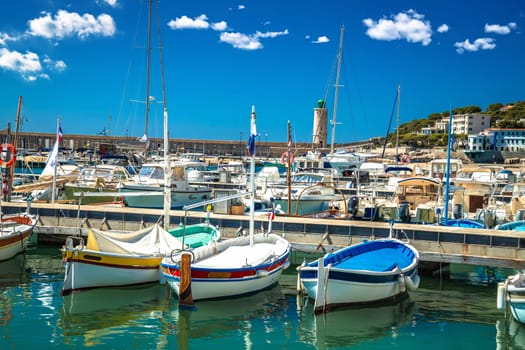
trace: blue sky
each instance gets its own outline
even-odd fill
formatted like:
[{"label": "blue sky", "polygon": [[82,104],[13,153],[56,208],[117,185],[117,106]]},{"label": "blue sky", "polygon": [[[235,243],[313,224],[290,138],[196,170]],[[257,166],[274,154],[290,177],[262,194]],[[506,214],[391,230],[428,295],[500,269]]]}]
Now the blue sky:
[{"label": "blue sky", "polygon": [[[525,42],[524,38],[525,2],[520,0],[484,1],[444,1],[348,0],[303,1],[251,0],[243,1],[209,0],[176,1],[161,0],[159,13],[165,69],[170,138],[230,140],[248,139],[251,106],[255,104],[260,141],[286,141],[287,121],[291,121],[293,141],[311,142],[313,132],[313,110],[318,99],[326,96],[329,118],[333,119],[335,71],[341,26],[345,27],[335,138],[336,143],[357,141],[385,135],[393,108],[397,86],[401,86],[400,123],[457,107],[477,105],[484,109],[490,104],[525,100]],[[112,135],[140,137],[144,132],[144,106],[146,81],[145,56],[147,2],[142,0],[20,0],[9,2],[0,13],[0,127],[4,128],[9,120],[14,130],[18,97],[23,96],[23,131],[55,132],[58,115],[64,134],[96,134],[105,129]],[[153,34],[150,96],[158,102],[162,100],[158,53],[158,38]],[[162,136],[161,104],[153,103],[148,128],[150,137]],[[155,34],[157,16],[153,15]]]}]

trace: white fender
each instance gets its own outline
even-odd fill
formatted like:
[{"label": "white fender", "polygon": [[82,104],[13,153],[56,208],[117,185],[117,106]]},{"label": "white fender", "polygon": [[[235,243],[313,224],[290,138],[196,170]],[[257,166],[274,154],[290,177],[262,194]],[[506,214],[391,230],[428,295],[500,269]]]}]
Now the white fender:
[{"label": "white fender", "polygon": [[260,278],[269,276],[269,272],[266,270],[260,269],[262,270],[257,270],[256,273],[256,278]]},{"label": "white fender", "polygon": [[303,263],[299,266],[297,268],[297,282],[296,289],[298,293],[301,293],[305,291],[305,290],[300,277],[300,272],[301,268],[305,266],[305,261],[303,261]]},{"label": "white fender", "polygon": [[506,287],[504,282],[499,282],[497,288],[497,309],[498,309],[502,310],[506,308]]},{"label": "white fender", "polygon": [[317,291],[314,306],[314,312],[325,312],[328,301],[326,300],[327,294],[327,290],[328,286],[327,283],[329,271],[329,266],[324,266],[324,258],[319,258],[318,263],[317,286]]},{"label": "white fender", "polygon": [[405,284],[406,288],[410,291],[414,291],[418,289],[420,281],[420,278],[418,274],[415,274],[413,280],[412,278],[408,276],[404,276]]}]

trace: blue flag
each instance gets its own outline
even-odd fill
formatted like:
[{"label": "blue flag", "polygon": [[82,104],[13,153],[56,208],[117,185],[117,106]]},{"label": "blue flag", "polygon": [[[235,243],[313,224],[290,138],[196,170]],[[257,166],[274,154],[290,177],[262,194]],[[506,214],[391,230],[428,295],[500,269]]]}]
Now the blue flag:
[{"label": "blue flag", "polygon": [[251,122],[251,129],[247,147],[248,151],[248,155],[251,157],[255,156],[255,140],[257,135],[255,119],[255,109],[256,108],[252,107]]}]

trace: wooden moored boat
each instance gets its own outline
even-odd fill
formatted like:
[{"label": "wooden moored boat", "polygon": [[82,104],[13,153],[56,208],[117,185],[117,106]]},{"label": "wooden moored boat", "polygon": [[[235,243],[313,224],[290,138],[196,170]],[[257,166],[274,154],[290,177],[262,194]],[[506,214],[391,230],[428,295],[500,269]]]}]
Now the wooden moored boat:
[{"label": "wooden moored boat", "polygon": [[79,244],[74,245],[74,237],[69,237],[62,249],[65,266],[65,276],[61,295],[67,295],[73,291],[101,287],[105,287],[135,285],[154,282],[159,280],[159,264],[163,257],[175,249],[182,249],[182,243],[157,224],[151,227],[135,232],[106,232],[93,229],[89,230],[86,245],[81,238]]},{"label": "wooden moored boat", "polygon": [[27,242],[31,236],[36,223],[36,216],[25,213],[21,214],[15,215],[2,216],[0,220],[0,261],[7,260],[12,258],[26,249]]},{"label": "wooden moored boat", "polygon": [[419,282],[418,268],[419,260],[419,252],[409,244],[392,237],[392,228],[389,238],[366,241],[328,254],[318,260],[298,266],[298,289],[304,292],[315,301],[314,312],[323,312],[334,307],[349,304],[366,304],[390,301],[410,290],[418,289]]},{"label": "wooden moored boat", "polygon": [[[252,106],[251,121],[251,140],[249,150],[251,157],[251,183],[250,228],[248,236],[241,236],[223,241],[214,243],[164,258],[161,264],[162,277],[179,297],[179,303],[183,306],[190,306],[196,300],[236,296],[259,291],[271,286],[277,282],[283,270],[289,266],[289,256],[291,249],[291,244],[285,239],[275,234],[269,233],[254,234],[254,217],[255,183],[254,176],[255,162],[254,158],[255,150],[255,108]],[[269,229],[273,216],[269,215]]]},{"label": "wooden moored boat", "polygon": [[509,308],[514,319],[520,323],[525,325],[525,274],[518,272],[517,274],[510,276],[503,282],[498,282],[497,297],[497,308],[500,309],[505,310]]}]

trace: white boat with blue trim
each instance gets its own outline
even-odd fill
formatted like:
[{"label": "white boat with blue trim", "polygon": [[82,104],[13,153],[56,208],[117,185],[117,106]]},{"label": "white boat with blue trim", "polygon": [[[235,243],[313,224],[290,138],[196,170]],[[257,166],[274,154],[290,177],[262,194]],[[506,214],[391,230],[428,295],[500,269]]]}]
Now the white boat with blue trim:
[{"label": "white boat with blue trim", "polygon": [[497,308],[503,310],[510,309],[513,318],[518,322],[525,325],[525,274],[519,272],[510,276],[503,282],[498,282],[497,297]]},{"label": "white boat with blue trim", "polygon": [[310,263],[304,263],[298,267],[298,288],[300,292],[305,292],[310,298],[315,300],[314,312],[325,312],[334,307],[351,304],[368,304],[392,301],[409,291],[417,289],[419,284],[418,266],[419,262],[419,253],[414,247],[407,243],[392,237],[392,225],[389,238],[364,241],[358,244],[338,250]]},{"label": "white boat with blue trim", "polygon": [[[251,178],[249,235],[244,235],[231,239],[210,244],[165,257],[161,263],[162,282],[166,282],[178,296],[180,306],[191,306],[195,300],[231,297],[256,292],[267,288],[277,283],[282,271],[289,266],[289,256],[291,249],[291,244],[281,236],[271,233],[271,221],[274,215],[268,215],[268,233],[254,234],[254,208],[255,186],[254,177],[255,159],[255,108],[252,106],[251,121],[251,136],[248,149],[251,156]],[[191,209],[193,205],[184,209]],[[201,204],[207,205],[210,201]],[[215,201],[224,199],[220,198]]]}]

